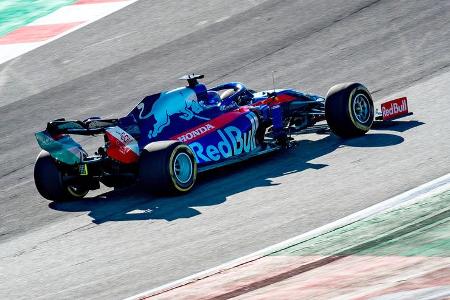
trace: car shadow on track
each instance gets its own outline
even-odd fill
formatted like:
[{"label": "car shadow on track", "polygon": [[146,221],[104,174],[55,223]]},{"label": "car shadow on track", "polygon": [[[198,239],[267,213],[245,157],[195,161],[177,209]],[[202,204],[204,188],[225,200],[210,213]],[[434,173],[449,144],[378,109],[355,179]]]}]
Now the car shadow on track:
[{"label": "car shadow on track", "polygon": [[373,125],[371,130],[389,130],[399,132],[404,132],[411,129],[425,124],[425,123],[415,120],[405,121],[399,120],[395,120],[393,121],[388,121],[380,122],[376,121]]},{"label": "car shadow on track", "polygon": [[[196,188],[189,194],[175,197],[154,197],[134,187],[111,191],[98,196],[82,200],[62,203],[50,203],[49,207],[58,211],[77,212],[82,212],[86,211],[96,224],[113,221],[161,220],[172,221],[184,218],[190,218],[201,214],[195,207],[201,207],[218,205],[226,201],[229,196],[255,188],[265,187],[277,185],[271,179],[292,173],[301,172],[308,169],[321,169],[328,165],[309,163],[313,160],[330,153],[341,147],[386,147],[401,144],[405,140],[400,136],[394,134],[373,132],[361,137],[344,140],[329,134],[319,140],[301,140],[293,147],[286,150],[255,158],[249,161],[210,171],[200,174],[198,180]],[[409,125],[400,123],[401,130],[394,125],[388,129],[403,131]],[[414,127],[420,125],[410,123]],[[324,133],[322,127],[320,133]]]}]

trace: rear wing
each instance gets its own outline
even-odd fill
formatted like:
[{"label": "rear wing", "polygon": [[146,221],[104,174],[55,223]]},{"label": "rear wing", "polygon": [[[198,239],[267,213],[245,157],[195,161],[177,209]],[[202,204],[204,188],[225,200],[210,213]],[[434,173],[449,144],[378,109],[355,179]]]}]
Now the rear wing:
[{"label": "rear wing", "polygon": [[118,122],[118,119],[89,119],[84,121],[76,120],[71,120],[59,119],[47,123],[46,129],[49,133],[53,135],[66,134],[89,135],[93,135],[97,134],[104,133],[106,128],[110,127],[117,126]]},{"label": "rear wing", "polygon": [[381,104],[381,111],[377,109],[375,119],[381,121],[389,121],[405,117],[414,114],[411,112],[409,112],[408,103],[407,97],[400,98],[388,101]]},{"label": "rear wing", "polygon": [[83,121],[77,120],[72,120],[58,119],[47,123],[46,131],[52,135],[70,134],[83,135],[93,135],[105,133],[106,129],[112,127],[118,126],[134,137],[139,137],[140,133],[138,125],[134,116],[133,115],[129,115],[124,117],[116,119],[109,119],[91,118]]},{"label": "rear wing", "polygon": [[107,138],[111,144],[107,151],[114,151],[107,154],[114,159],[117,154],[117,161],[125,160],[126,163],[136,159],[136,155],[139,155],[139,147],[136,139],[140,134],[139,128],[133,116],[125,116],[127,117],[116,119],[104,119],[96,118],[88,119],[84,121],[59,119],[48,122],[46,129],[35,133],[35,136],[40,147],[50,153],[52,157],[60,161],[69,165],[73,165],[81,163],[88,154],[82,148],[80,144],[73,140],[70,134],[83,135],[87,135],[106,134]]}]

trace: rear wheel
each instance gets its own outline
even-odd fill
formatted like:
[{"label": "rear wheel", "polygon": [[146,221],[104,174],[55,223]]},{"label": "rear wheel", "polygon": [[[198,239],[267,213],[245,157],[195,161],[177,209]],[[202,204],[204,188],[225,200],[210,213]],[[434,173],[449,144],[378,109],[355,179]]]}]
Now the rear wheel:
[{"label": "rear wheel", "polygon": [[197,174],[197,165],[194,154],[188,146],[177,141],[159,141],[148,144],[143,150],[140,157],[139,166],[139,183],[141,187],[150,192],[155,193],[185,193],[190,191],[193,187],[195,183]]},{"label": "rear wheel", "polygon": [[36,187],[39,193],[45,198],[56,202],[60,202],[72,199],[79,199],[84,197],[89,192],[88,188],[82,185],[69,185],[64,183],[62,173],[59,169],[56,162],[47,151],[41,151],[36,161],[34,169],[34,178]]},{"label": "rear wheel", "polygon": [[337,135],[344,138],[359,136],[364,134],[369,131],[373,123],[374,113],[374,105],[370,93],[365,86],[359,83],[346,83],[333,86],[327,93],[325,105],[325,114],[327,122],[331,130]]}]

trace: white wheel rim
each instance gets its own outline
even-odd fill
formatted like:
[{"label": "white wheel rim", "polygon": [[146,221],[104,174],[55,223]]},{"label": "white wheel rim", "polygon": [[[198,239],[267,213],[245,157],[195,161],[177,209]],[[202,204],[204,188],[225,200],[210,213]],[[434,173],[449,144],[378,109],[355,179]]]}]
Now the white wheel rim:
[{"label": "white wheel rim", "polygon": [[353,111],[356,118],[359,123],[364,124],[368,122],[370,118],[371,112],[370,104],[369,100],[366,96],[366,95],[360,93],[356,95],[354,100],[353,103]]},{"label": "white wheel rim", "polygon": [[177,154],[177,155],[174,160],[174,166],[173,164],[174,174],[176,178],[180,183],[185,184],[191,180],[193,171],[193,165],[191,157],[187,154],[182,152],[182,153]]}]

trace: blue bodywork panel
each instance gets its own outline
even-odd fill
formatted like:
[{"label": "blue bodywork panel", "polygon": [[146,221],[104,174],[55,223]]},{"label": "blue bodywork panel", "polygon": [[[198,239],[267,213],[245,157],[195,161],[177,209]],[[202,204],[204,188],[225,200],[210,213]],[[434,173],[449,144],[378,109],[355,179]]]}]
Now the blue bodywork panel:
[{"label": "blue bodywork panel", "polygon": [[[307,109],[322,102],[324,98],[288,89],[271,90],[259,92],[250,91],[240,82],[230,82],[207,90],[206,86],[200,83],[154,94],[146,97],[134,107],[128,115],[118,119],[114,126],[118,126],[137,140],[141,150],[150,142],[165,140],[178,140],[188,145],[194,153],[200,167],[222,163],[233,158],[246,157],[267,150],[267,145],[262,145],[265,129],[269,126],[273,126],[273,135],[276,139],[278,134],[283,134],[285,108],[294,106],[301,111],[303,107]],[[83,160],[83,156],[87,156],[82,148],[68,136],[56,139],[45,131],[36,133],[36,137],[41,147],[49,152],[54,158],[68,164],[77,164]],[[95,129],[86,129],[84,123],[80,121],[68,122],[67,126],[74,130],[86,131]],[[228,90],[228,96],[218,97],[218,102],[209,101],[208,93],[216,93]],[[89,124],[95,127],[94,122],[99,124],[103,121],[92,119]],[[258,138],[256,133],[262,125],[262,136]]]}]

